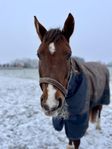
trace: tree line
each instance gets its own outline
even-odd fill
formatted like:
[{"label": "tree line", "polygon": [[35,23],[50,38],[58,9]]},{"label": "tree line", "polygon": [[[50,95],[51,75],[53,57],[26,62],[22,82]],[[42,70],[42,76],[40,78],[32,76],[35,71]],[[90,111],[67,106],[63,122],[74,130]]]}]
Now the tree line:
[{"label": "tree line", "polygon": [[16,59],[8,63],[0,64],[0,67],[3,68],[37,68],[38,66],[38,60],[34,59],[26,58],[22,59]]}]

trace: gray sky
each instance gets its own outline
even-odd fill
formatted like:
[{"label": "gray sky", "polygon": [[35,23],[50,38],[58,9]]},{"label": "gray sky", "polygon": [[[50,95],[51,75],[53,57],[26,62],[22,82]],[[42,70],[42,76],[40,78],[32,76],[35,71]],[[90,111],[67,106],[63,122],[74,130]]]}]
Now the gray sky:
[{"label": "gray sky", "polygon": [[92,60],[96,60],[106,62],[112,61],[112,0],[0,0],[0,63],[6,62],[18,58],[22,58],[27,57],[32,58],[36,58],[36,50],[40,42],[36,34],[33,21],[33,16],[36,15],[39,20],[47,29],[51,28],[60,27],[62,28],[65,20],[69,12],[70,12],[74,15],[76,24],[75,28],[75,32],[71,38],[71,42],[70,42],[73,53],[73,55],[83,57],[88,61]]}]

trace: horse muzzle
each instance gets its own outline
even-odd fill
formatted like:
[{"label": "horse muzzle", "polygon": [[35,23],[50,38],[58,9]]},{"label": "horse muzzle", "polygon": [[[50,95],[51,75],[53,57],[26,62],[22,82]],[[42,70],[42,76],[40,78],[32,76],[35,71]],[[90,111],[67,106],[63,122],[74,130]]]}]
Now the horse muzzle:
[{"label": "horse muzzle", "polygon": [[[43,95],[41,97],[41,103],[42,109],[43,109],[45,114],[51,116],[52,114],[53,116],[55,112],[56,113],[57,110],[62,107],[65,97],[66,93],[67,95],[67,91],[66,89],[61,83],[56,80],[52,78],[44,77],[45,78],[40,78],[40,84],[41,88],[43,91]],[[44,90],[42,87],[42,84],[47,84],[47,86],[44,86]]]},{"label": "horse muzzle", "polygon": [[41,101],[41,105],[43,112],[44,110],[45,115],[50,116],[52,116],[56,114],[57,110],[58,110],[62,107],[63,103],[63,99],[62,98],[58,98],[58,100],[57,98],[54,106],[50,106],[48,103],[50,102],[43,102],[42,98]]}]

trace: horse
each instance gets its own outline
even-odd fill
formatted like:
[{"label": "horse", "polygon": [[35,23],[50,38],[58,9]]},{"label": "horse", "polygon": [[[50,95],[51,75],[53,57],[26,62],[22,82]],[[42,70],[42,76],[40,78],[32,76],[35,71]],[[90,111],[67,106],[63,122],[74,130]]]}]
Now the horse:
[{"label": "horse", "polygon": [[41,42],[40,46],[39,46],[37,51],[37,55],[39,59],[39,74],[40,78],[39,82],[41,90],[42,90],[42,94],[40,98],[40,104],[44,113],[48,116],[52,116],[52,120],[54,128],[58,131],[62,130],[63,126],[65,126],[65,132],[67,137],[69,141],[66,149],[76,148],[74,149],[79,149],[81,139],[84,135],[89,125],[89,121],[90,119],[93,123],[96,122],[96,129],[101,129],[100,123],[101,113],[103,105],[108,105],[110,102],[109,78],[109,72],[106,65],[102,64],[98,62],[83,62],[77,59],[72,57],[72,51],[69,42],[75,26],[75,21],[73,16],[70,12],[65,21],[64,25],[62,29],[57,28],[53,28],[48,30],[41,24],[34,15],[34,24],[39,38]]}]

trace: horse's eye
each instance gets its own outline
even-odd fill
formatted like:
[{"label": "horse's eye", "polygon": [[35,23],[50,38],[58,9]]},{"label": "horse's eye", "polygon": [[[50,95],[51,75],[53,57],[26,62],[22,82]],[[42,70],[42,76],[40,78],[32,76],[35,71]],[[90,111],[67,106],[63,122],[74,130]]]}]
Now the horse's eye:
[{"label": "horse's eye", "polygon": [[66,57],[68,61],[71,56],[71,53],[68,53],[66,56]]},{"label": "horse's eye", "polygon": [[37,52],[37,55],[40,60],[40,54],[41,53]]}]

